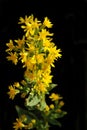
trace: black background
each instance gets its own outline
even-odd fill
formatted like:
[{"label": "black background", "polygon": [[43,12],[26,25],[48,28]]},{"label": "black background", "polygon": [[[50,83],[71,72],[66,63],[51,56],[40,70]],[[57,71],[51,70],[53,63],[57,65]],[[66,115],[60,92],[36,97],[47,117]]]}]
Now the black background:
[{"label": "black background", "polygon": [[64,98],[65,105],[64,108],[68,113],[62,120],[61,118],[62,127],[60,128],[52,125],[52,129],[65,130],[86,130],[85,127],[85,121],[86,123],[85,114],[86,114],[85,109],[85,86],[86,88],[85,81],[85,58],[87,58],[85,55],[85,51],[87,51],[86,43],[87,43],[87,9],[87,1],[85,0],[74,1],[74,0],[67,1],[59,0],[61,1],[54,0],[48,1],[50,0],[30,0],[0,0],[0,126],[1,130],[12,130],[12,124],[13,122],[17,116],[17,114],[14,107],[16,103],[20,103],[16,98],[14,101],[10,101],[7,94],[6,94],[8,90],[7,86],[12,82],[14,81],[18,81],[22,79],[23,72],[20,67],[20,65],[16,66],[16,67],[12,64],[7,62],[5,58],[6,54],[5,52],[6,46],[5,47],[6,41],[7,43],[9,39],[16,39],[20,37],[21,35],[20,28],[18,24],[18,21],[20,16],[24,17],[26,15],[30,16],[28,15],[34,14],[34,16],[41,20],[46,16],[49,18],[54,25],[51,31],[54,33],[54,41],[57,46],[62,49],[62,58],[57,62],[55,64],[56,67],[53,70],[53,76],[54,74],[53,82],[58,84],[58,88],[56,88],[56,91],[61,94]]}]

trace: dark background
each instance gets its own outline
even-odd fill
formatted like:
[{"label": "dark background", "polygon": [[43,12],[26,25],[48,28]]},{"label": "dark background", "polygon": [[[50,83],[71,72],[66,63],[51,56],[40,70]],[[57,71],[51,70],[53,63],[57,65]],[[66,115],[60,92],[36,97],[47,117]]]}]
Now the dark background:
[{"label": "dark background", "polygon": [[86,121],[87,123],[87,109],[86,111],[87,105],[87,80],[87,26],[87,0],[78,0],[80,1],[74,0],[67,1],[59,0],[61,1],[54,0],[48,1],[50,0],[30,0],[0,0],[0,126],[1,130],[12,130],[12,124],[15,119],[16,116],[17,118],[17,114],[14,107],[16,103],[20,103],[19,102],[18,100],[10,101],[7,94],[8,88],[7,86],[12,82],[21,80],[23,74],[19,64],[16,68],[13,64],[7,62],[5,58],[6,54],[5,52],[6,46],[5,47],[6,41],[7,43],[9,39],[16,39],[20,37],[21,36],[20,29],[18,22],[20,16],[24,17],[26,15],[30,16],[28,15],[34,14],[34,16],[41,20],[46,16],[49,18],[54,25],[52,31],[54,34],[54,41],[57,46],[62,49],[62,58],[57,62],[55,64],[56,67],[53,69],[54,79],[53,77],[53,82],[59,84],[58,88],[56,88],[56,91],[62,95],[64,99],[65,104],[64,108],[68,113],[65,117],[61,119],[62,127],[60,128],[52,125],[52,129],[65,130],[87,130]]}]

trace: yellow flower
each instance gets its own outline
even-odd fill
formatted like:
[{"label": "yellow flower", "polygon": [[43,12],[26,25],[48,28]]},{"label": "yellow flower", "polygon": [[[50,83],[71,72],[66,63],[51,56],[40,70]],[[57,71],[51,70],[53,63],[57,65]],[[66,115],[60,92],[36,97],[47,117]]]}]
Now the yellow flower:
[{"label": "yellow flower", "polygon": [[61,113],[62,111],[62,110],[58,108],[56,111],[56,112]]},{"label": "yellow flower", "polygon": [[43,76],[43,77],[42,81],[48,86],[50,85],[48,84],[52,82],[52,78],[53,76],[48,73],[44,73]]},{"label": "yellow flower", "polygon": [[58,48],[56,57],[61,58],[62,54],[61,53],[61,49],[59,49]]},{"label": "yellow flower", "polygon": [[28,78],[32,83],[36,78],[36,73],[28,71],[27,69],[24,74],[26,78]]},{"label": "yellow flower", "polygon": [[50,109],[48,105],[47,106],[46,104],[45,110],[47,113]]},{"label": "yellow flower", "polygon": [[44,54],[36,54],[36,57],[35,55],[37,63],[43,63],[44,61]]},{"label": "yellow flower", "polygon": [[46,18],[45,16],[43,24],[44,25],[49,28],[50,28],[54,25],[53,24],[52,25],[50,21],[47,16]]},{"label": "yellow flower", "polygon": [[13,86],[19,88],[20,86],[19,82],[14,82]]},{"label": "yellow flower", "polygon": [[21,52],[20,53],[20,58],[22,63],[26,62],[27,61],[27,57],[28,53],[24,50]]},{"label": "yellow flower", "polygon": [[26,14],[25,17],[25,18],[20,17],[19,19],[20,23],[19,21],[18,24],[24,24],[25,22],[25,24],[30,22],[31,24],[33,21],[33,15],[32,15],[28,17],[27,16]]},{"label": "yellow flower", "polygon": [[61,49],[58,49],[58,51],[56,46],[53,47],[49,48],[50,56],[51,57],[53,57],[53,61],[54,60],[58,58],[61,58],[62,54],[60,53],[61,51]]},{"label": "yellow flower", "polygon": [[29,61],[31,60],[27,59],[23,66],[24,67],[25,67],[30,70],[32,71],[34,68],[34,64]]},{"label": "yellow flower", "polygon": [[54,109],[54,104],[51,104],[50,107],[52,109]]},{"label": "yellow flower", "polygon": [[9,98],[13,100],[16,94],[18,94],[20,91],[16,89],[11,85],[10,87],[9,85],[9,90],[11,91],[8,92]]},{"label": "yellow flower", "polygon": [[40,40],[44,40],[47,36],[53,36],[53,33],[48,33],[50,32],[45,29],[42,29],[40,33],[39,31],[39,38]]},{"label": "yellow flower", "polygon": [[22,24],[25,23],[25,19],[21,17],[19,19],[20,23],[19,21],[18,24]]},{"label": "yellow flower", "polygon": [[21,49],[21,48],[23,45],[25,41],[24,36],[22,39],[14,40],[17,44],[16,48],[17,46],[17,49]]},{"label": "yellow flower", "polygon": [[24,30],[25,33],[26,31],[25,36],[28,37],[30,33],[31,30],[32,32],[32,27],[30,23],[26,23],[26,25],[22,25],[21,28],[25,29]]},{"label": "yellow flower", "polygon": [[37,122],[35,121],[37,120],[33,119],[30,121],[34,124]]},{"label": "yellow flower", "polygon": [[64,102],[62,101],[60,101],[59,105],[62,106],[64,106]]},{"label": "yellow flower", "polygon": [[31,36],[34,35],[35,29],[31,29],[29,33],[30,33]]},{"label": "yellow flower", "polygon": [[33,64],[37,63],[36,62],[36,56],[34,55],[30,58],[30,62]]},{"label": "yellow flower", "polygon": [[11,56],[7,56],[7,59],[10,60],[16,65],[18,61],[17,59],[17,55],[15,51],[14,53],[10,52],[9,55]]},{"label": "yellow flower", "polygon": [[44,93],[47,91],[46,87],[44,83],[41,82],[43,81],[38,80],[35,86],[34,85],[34,89],[38,92],[39,95],[41,93],[39,92]]},{"label": "yellow flower", "polygon": [[36,49],[34,43],[35,42],[31,42],[31,44],[29,44],[27,43],[28,48],[26,49],[30,52],[28,53],[34,53],[35,49]]},{"label": "yellow flower", "polygon": [[48,64],[46,59],[43,65],[42,63],[42,71],[45,72],[49,72],[47,71],[51,69],[49,64]]},{"label": "yellow flower", "polygon": [[41,21],[37,21],[39,20],[36,18],[35,19],[32,23],[32,28],[39,28],[40,24],[41,26]]},{"label": "yellow flower", "polygon": [[58,95],[59,94],[52,93],[51,96],[48,97],[53,101],[54,101],[58,100],[63,98]]},{"label": "yellow flower", "polygon": [[7,42],[6,44],[8,47],[9,48],[5,50],[8,52],[8,51],[12,51],[15,47],[12,40],[10,40],[8,44]]},{"label": "yellow flower", "polygon": [[22,129],[21,130],[22,130],[23,127],[26,126],[22,123],[21,119],[18,119],[17,117],[16,122],[13,123],[14,126],[12,127],[16,130]]},{"label": "yellow flower", "polygon": [[51,55],[49,54],[47,58],[46,57],[45,61],[49,67],[50,64],[50,66],[55,67],[54,63],[53,65],[54,59],[53,55]]},{"label": "yellow flower", "polygon": [[44,51],[50,50],[48,49],[52,46],[51,39],[44,39],[43,41]]}]

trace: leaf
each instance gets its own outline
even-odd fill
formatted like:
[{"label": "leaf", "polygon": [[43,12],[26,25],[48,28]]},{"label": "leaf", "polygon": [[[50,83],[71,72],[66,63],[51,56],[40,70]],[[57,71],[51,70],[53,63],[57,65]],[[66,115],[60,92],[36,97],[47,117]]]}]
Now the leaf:
[{"label": "leaf", "polygon": [[15,107],[18,114],[20,116],[24,114],[27,114],[28,112],[28,111],[22,108],[17,105]]},{"label": "leaf", "polygon": [[30,107],[37,105],[40,101],[41,100],[37,95],[35,96],[31,99],[29,96],[26,100],[26,102],[27,106],[31,106]]},{"label": "leaf", "polygon": [[52,84],[54,83],[50,84],[49,89],[49,91],[56,87],[58,85],[56,84]]},{"label": "leaf", "polygon": [[61,123],[58,121],[54,119],[49,119],[49,121],[48,122],[53,125],[59,125],[57,126],[61,127]]},{"label": "leaf", "polygon": [[22,115],[26,115],[28,120],[28,121],[34,118],[36,119],[37,118],[33,112],[34,111],[29,111],[22,108],[16,105],[15,107],[19,117]]},{"label": "leaf", "polygon": [[41,112],[46,106],[46,104],[45,100],[42,100],[40,103],[41,106],[40,107]]}]

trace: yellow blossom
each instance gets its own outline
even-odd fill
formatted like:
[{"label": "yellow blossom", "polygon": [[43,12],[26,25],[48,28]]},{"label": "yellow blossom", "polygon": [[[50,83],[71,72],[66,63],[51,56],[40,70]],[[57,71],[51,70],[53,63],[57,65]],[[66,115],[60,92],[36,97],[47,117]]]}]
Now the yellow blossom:
[{"label": "yellow blossom", "polygon": [[31,63],[35,64],[36,62],[36,56],[34,55],[29,59]]},{"label": "yellow blossom", "polygon": [[48,73],[44,73],[42,81],[48,86],[49,86],[49,83],[52,83],[52,78],[53,76]]},{"label": "yellow blossom", "polygon": [[9,93],[8,91],[9,98],[13,100],[16,94],[18,94],[20,91],[16,89],[11,85],[10,87],[9,85]]},{"label": "yellow blossom", "polygon": [[58,108],[56,111],[56,112],[61,113],[62,111],[62,110]]},{"label": "yellow blossom", "polygon": [[34,124],[37,122],[35,121],[37,120],[33,119],[30,121]]},{"label": "yellow blossom", "polygon": [[47,16],[46,18],[45,16],[43,24],[44,25],[49,28],[50,28],[54,25],[53,24],[52,25],[50,21]]},{"label": "yellow blossom", "polygon": [[61,58],[62,54],[61,53],[61,49],[59,49],[58,48],[56,57]]},{"label": "yellow blossom", "polygon": [[54,104],[51,104],[50,107],[52,109],[54,109]]},{"label": "yellow blossom", "polygon": [[36,73],[31,72],[27,70],[26,70],[24,74],[26,78],[27,77],[32,83],[36,78]]},{"label": "yellow blossom", "polygon": [[34,64],[29,61],[31,60],[26,60],[23,66],[24,67],[25,67],[30,70],[33,70],[34,68]]},{"label": "yellow blossom", "polygon": [[32,15],[28,17],[27,16],[26,14],[25,17],[26,18],[20,17],[19,20],[21,22],[17,22],[20,24],[24,24],[25,22],[25,24],[30,22],[31,24],[33,21],[33,15]]},{"label": "yellow blossom", "polygon": [[17,118],[16,120],[17,121],[13,123],[14,126],[12,127],[16,130],[20,130],[18,129],[23,130],[21,129],[25,126],[20,119]]},{"label": "yellow blossom", "polygon": [[44,49],[45,53],[48,49],[49,52],[50,47],[53,46],[51,42],[51,39],[44,39],[43,42]]},{"label": "yellow blossom", "polygon": [[46,63],[49,67],[49,65],[53,67],[55,67],[54,63],[53,65],[54,59],[53,55],[51,55],[49,54],[47,58],[45,60]]},{"label": "yellow blossom", "polygon": [[41,21],[38,21],[38,19],[36,17],[35,20],[32,21],[32,28],[39,28],[40,24],[41,26]]},{"label": "yellow blossom", "polygon": [[49,48],[50,56],[51,57],[53,57],[53,61],[54,60],[58,58],[61,58],[62,54],[60,53],[61,51],[61,49],[58,49],[58,51],[56,46],[53,47]]},{"label": "yellow blossom", "polygon": [[17,49],[21,49],[21,48],[23,45],[25,41],[24,36],[22,39],[14,40],[17,44],[16,48],[17,46]]},{"label": "yellow blossom", "polygon": [[27,43],[28,48],[26,49],[31,53],[29,54],[34,53],[35,49],[36,49],[34,43],[32,41],[31,44],[29,44]]},{"label": "yellow blossom", "polygon": [[20,58],[22,63],[26,62],[27,61],[27,57],[28,53],[24,50],[21,52],[20,53]]},{"label": "yellow blossom", "polygon": [[40,33],[39,31],[39,38],[40,40],[44,40],[47,36],[53,36],[53,33],[48,33],[50,32],[45,29],[42,29]]},{"label": "yellow blossom", "polygon": [[8,47],[9,48],[5,50],[7,51],[5,52],[12,51],[15,47],[12,40],[10,40],[8,44],[7,42],[6,44]]},{"label": "yellow blossom", "polygon": [[26,25],[22,25],[21,28],[25,29],[24,30],[25,33],[26,31],[25,36],[28,37],[30,32],[31,30],[32,32],[32,28],[30,23],[26,23]]},{"label": "yellow blossom", "polygon": [[[34,35],[35,31],[35,29],[31,29],[29,33],[30,33],[31,36]],[[27,37],[28,37],[28,36],[27,35]]]},{"label": "yellow blossom", "polygon": [[53,101],[54,101],[62,99],[62,97],[61,97],[57,94],[53,93],[48,97]]},{"label": "yellow blossom", "polygon": [[59,105],[62,106],[64,106],[64,102],[62,101],[60,101]]},{"label": "yellow blossom", "polygon": [[48,105],[47,106],[46,104],[45,110],[47,113],[50,109]]},{"label": "yellow blossom", "polygon": [[7,59],[10,60],[16,65],[18,61],[17,59],[17,55],[14,51],[14,53],[10,52],[9,55],[11,56],[7,56]]},{"label": "yellow blossom", "polygon": [[37,64],[38,63],[44,63],[44,54],[36,54],[35,58],[36,57]]},{"label": "yellow blossom", "polygon": [[13,86],[19,88],[20,86],[19,82],[14,82]]},{"label": "yellow blossom", "polygon": [[37,80],[37,83],[34,87],[34,89],[39,93],[37,94],[44,93],[47,91],[45,84],[43,83],[39,80],[38,82]]},{"label": "yellow blossom", "polygon": [[50,69],[50,64],[47,63],[47,61],[46,59],[43,65],[42,63],[42,71],[44,72],[48,72],[48,69],[50,72],[51,67]]},{"label": "yellow blossom", "polygon": [[19,18],[20,23],[19,21],[18,24],[22,24],[25,23],[25,19],[22,17]]}]

